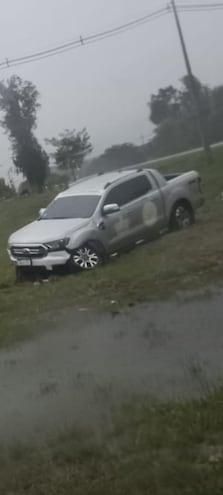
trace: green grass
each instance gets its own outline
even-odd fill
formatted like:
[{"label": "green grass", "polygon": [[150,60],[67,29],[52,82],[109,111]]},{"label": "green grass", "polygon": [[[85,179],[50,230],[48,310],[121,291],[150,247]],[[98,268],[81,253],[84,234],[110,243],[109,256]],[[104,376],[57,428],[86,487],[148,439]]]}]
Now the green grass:
[{"label": "green grass", "polygon": [[98,309],[111,308],[110,300],[115,300],[122,306],[138,302],[169,297],[178,291],[202,287],[221,282],[223,273],[222,256],[223,237],[222,218],[223,203],[221,196],[223,189],[223,148],[214,149],[215,164],[209,167],[204,163],[203,155],[199,153],[161,164],[159,168],[165,172],[183,171],[195,169],[201,173],[206,202],[198,216],[196,225],[188,230],[165,236],[152,243],[142,246],[95,271],[76,276],[53,277],[48,284],[36,286],[31,283],[15,285],[14,265],[9,261],[6,250],[8,237],[14,230],[35,218],[40,207],[45,206],[50,199],[47,194],[18,198],[0,202],[0,316],[1,320],[0,335],[0,346],[32,334],[37,326],[43,330],[52,316],[56,317],[57,312],[70,307],[88,306]]},{"label": "green grass", "polygon": [[[61,435],[57,439],[31,445],[17,444],[9,448],[0,446],[0,493],[7,495],[177,495],[223,495],[223,389],[201,399],[177,402],[157,403],[138,397],[124,408],[112,421],[109,415],[108,425],[97,425],[96,431],[104,431],[100,436],[90,432],[73,430]],[[117,300],[120,306],[146,300],[166,298],[180,290],[204,287],[221,282],[223,272],[222,260],[223,231],[222,227],[223,149],[215,149],[215,164],[209,168],[204,164],[200,154],[183,158],[176,162],[166,163],[163,169],[168,171],[196,169],[201,173],[206,201],[195,226],[187,231],[169,235],[120,257],[101,269],[84,275],[53,278],[48,284],[35,286],[30,283],[15,286],[14,267],[10,262],[6,250],[8,236],[15,229],[34,218],[39,208],[47,203],[49,198],[46,194],[27,198],[17,198],[0,203],[0,344],[4,345],[28,336],[39,329],[44,330],[52,318],[56,318],[57,313],[70,307],[88,306],[98,309],[111,308],[110,301]]]},{"label": "green grass", "polygon": [[50,442],[40,446],[17,445],[8,449],[0,448],[0,494],[9,495],[150,495],[222,495],[223,491],[223,391],[221,390],[203,399],[184,402],[174,402],[162,404],[144,402],[137,406],[137,401],[125,407],[110,427],[105,428],[99,442],[91,432],[71,431]]}]

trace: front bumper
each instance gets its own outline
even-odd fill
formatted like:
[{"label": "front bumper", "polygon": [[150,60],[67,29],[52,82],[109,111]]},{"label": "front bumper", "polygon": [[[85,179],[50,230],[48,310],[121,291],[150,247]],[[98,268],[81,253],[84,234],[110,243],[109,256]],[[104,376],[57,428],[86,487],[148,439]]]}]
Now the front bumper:
[{"label": "front bumper", "polygon": [[8,252],[10,258],[17,266],[21,266],[29,268],[34,267],[44,268],[47,270],[51,271],[54,267],[58,266],[62,266],[66,264],[69,260],[70,259],[70,255],[71,254],[66,251],[62,251],[48,252],[46,256],[39,258],[31,257],[23,258],[25,257],[20,258],[14,257],[11,252],[9,249]]}]

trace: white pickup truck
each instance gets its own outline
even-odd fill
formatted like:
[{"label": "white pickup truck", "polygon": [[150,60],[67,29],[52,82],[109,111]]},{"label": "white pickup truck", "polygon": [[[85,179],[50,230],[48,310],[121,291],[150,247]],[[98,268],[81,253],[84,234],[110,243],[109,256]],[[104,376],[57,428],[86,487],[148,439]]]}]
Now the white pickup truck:
[{"label": "white pickup truck", "polygon": [[153,237],[155,232],[160,232],[166,229],[181,229],[195,222],[195,212],[203,203],[200,178],[197,172],[193,171],[178,175],[163,176],[156,170],[151,169],[147,170],[141,168],[111,172],[78,180],[68,189],[57,196],[46,209],[42,209],[37,220],[19,230],[10,236],[8,250],[10,258],[19,267],[23,268],[38,267],[52,270],[55,266],[68,264],[83,270],[88,270],[96,267],[107,256],[131,245]]}]

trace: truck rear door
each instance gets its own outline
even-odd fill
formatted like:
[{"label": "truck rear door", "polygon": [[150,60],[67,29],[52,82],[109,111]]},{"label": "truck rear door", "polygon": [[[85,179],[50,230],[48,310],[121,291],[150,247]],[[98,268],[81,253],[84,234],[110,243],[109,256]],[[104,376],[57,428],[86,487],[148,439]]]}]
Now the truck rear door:
[{"label": "truck rear door", "polygon": [[127,179],[120,184],[116,185],[109,191],[104,204],[108,204],[117,203],[120,207],[120,213],[106,220],[106,230],[109,237],[109,245],[118,249],[138,240],[150,237],[155,230],[159,230],[162,226],[164,222],[163,208],[160,191],[152,177],[150,178],[148,174],[140,171],[136,176]]}]

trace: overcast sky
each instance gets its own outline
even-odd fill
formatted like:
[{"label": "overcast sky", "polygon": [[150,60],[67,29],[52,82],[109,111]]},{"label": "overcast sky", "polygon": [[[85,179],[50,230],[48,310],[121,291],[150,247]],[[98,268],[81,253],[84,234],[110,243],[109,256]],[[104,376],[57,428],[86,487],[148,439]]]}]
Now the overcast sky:
[{"label": "overcast sky", "polygon": [[[147,105],[150,95],[160,87],[170,84],[176,85],[185,72],[182,56],[173,18],[169,15],[113,38],[57,56],[15,68],[2,71],[2,79],[14,74],[32,81],[37,87],[41,96],[41,109],[39,113],[37,135],[42,142],[45,137],[55,136],[66,128],[80,129],[86,126],[91,136],[95,155],[114,143],[129,142],[140,144],[143,136],[146,141],[152,134],[152,128],[149,122]],[[166,0],[0,0],[1,11],[0,22],[0,60],[14,57],[49,48],[64,42],[99,31],[108,29],[145,15],[167,4]],[[223,10],[218,12],[180,14],[194,73],[205,83],[211,86],[223,83],[223,59],[222,55],[223,39]],[[11,162],[8,138],[0,131],[0,175],[5,175]],[[179,3],[193,4],[193,0],[185,0]]]}]

